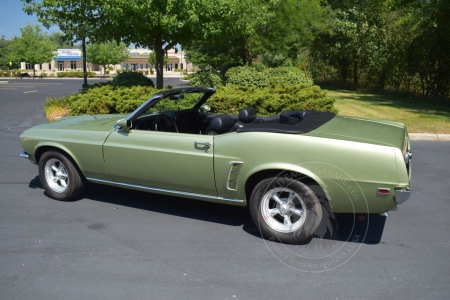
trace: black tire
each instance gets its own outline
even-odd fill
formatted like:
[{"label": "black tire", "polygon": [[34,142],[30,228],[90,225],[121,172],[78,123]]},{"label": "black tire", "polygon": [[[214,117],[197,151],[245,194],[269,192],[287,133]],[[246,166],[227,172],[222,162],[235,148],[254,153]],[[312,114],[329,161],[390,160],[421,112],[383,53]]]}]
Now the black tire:
[{"label": "black tire", "polygon": [[47,193],[51,198],[62,201],[67,201],[73,199],[82,193],[85,187],[85,181],[84,177],[69,157],[65,154],[57,150],[50,150],[43,153],[39,161],[39,175],[41,183]]},{"label": "black tire", "polygon": [[249,208],[252,219],[255,224],[259,229],[262,235],[271,240],[291,244],[298,244],[303,242],[310,238],[320,223],[322,218],[322,211],[320,202],[315,193],[306,185],[295,180],[279,177],[262,180],[253,190],[251,195]]}]

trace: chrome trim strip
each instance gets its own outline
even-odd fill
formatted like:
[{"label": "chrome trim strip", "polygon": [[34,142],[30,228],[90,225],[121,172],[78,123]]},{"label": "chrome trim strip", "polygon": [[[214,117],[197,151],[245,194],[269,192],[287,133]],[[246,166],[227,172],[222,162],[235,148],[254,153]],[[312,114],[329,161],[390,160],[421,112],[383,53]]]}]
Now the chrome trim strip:
[{"label": "chrome trim strip", "polygon": [[185,196],[202,199],[207,200],[223,201],[243,203],[245,200],[225,198],[220,197],[194,193],[171,190],[159,188],[144,186],[125,183],[111,181],[92,178],[87,177],[86,180],[94,182],[103,183],[125,187],[129,187],[143,190],[150,191],[172,195]]},{"label": "chrome trim strip", "polygon": [[400,205],[407,201],[409,198],[411,194],[411,189],[410,191],[409,187],[403,190],[396,190],[395,199],[397,204]]},{"label": "chrome trim strip", "polygon": [[24,149],[20,154],[20,157],[24,158],[29,159],[29,156],[25,151]]}]

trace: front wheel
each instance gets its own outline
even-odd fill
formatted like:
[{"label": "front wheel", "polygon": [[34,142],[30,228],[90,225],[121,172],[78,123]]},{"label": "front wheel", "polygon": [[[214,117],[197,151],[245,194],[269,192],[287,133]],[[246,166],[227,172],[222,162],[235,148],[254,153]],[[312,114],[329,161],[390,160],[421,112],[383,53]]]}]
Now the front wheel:
[{"label": "front wheel", "polygon": [[268,178],[260,182],[253,190],[250,200],[250,214],[255,224],[263,235],[271,240],[277,240],[284,243],[297,244],[305,241],[312,235],[320,223],[322,216],[322,212],[320,203],[314,192],[306,185],[302,183],[291,179],[281,178]]},{"label": "front wheel", "polygon": [[77,168],[67,156],[61,152],[56,150],[52,150],[44,153],[39,160],[39,174],[40,180],[47,194],[52,198],[63,201],[67,201],[72,199],[79,195],[84,190],[85,184],[83,175],[79,172]]}]

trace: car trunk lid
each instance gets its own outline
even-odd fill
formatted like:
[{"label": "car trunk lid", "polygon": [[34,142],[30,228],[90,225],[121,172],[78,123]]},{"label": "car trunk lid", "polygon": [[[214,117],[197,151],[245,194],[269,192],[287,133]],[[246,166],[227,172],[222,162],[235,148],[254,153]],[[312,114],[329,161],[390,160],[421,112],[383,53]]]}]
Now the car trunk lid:
[{"label": "car trunk lid", "polygon": [[379,120],[368,119],[355,117],[337,116],[317,129],[306,134],[307,135],[328,138],[358,142],[368,143],[387,146],[393,146],[403,150],[405,141],[406,129],[405,125],[401,123]]}]

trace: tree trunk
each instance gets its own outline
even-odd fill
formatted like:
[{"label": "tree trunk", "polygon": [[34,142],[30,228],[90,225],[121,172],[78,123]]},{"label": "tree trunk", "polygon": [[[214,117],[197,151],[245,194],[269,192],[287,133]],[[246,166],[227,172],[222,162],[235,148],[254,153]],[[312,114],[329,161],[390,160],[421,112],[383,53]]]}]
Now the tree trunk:
[{"label": "tree trunk", "polygon": [[164,56],[165,52],[163,46],[162,40],[161,38],[157,38],[155,42],[155,49],[154,49],[156,56],[156,62],[155,66],[156,74],[156,88],[158,89],[162,89],[163,87],[163,70]]}]

